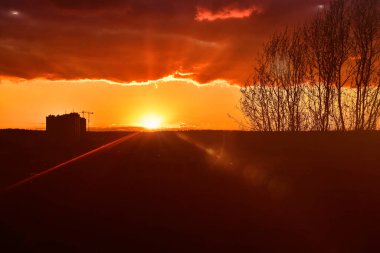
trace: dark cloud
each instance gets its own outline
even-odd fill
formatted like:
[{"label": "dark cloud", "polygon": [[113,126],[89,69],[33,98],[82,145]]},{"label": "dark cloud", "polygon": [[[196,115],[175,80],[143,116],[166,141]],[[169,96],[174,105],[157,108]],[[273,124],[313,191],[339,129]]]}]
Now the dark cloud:
[{"label": "dark cloud", "polygon": [[59,7],[73,9],[87,9],[108,8],[116,8],[120,7],[124,5],[128,5],[130,1],[122,0],[70,0],[51,0],[51,2],[55,5]]},{"label": "dark cloud", "polygon": [[[280,29],[286,25],[302,22],[314,12],[317,5],[326,2],[321,0],[271,0],[265,1],[245,0],[239,1],[225,0],[217,1],[195,0],[182,1],[158,0],[51,0],[30,1],[22,0],[1,0],[0,8],[0,75],[28,78],[73,79],[107,79],[126,82],[135,81],[154,80],[177,72],[194,73],[191,77],[201,82],[207,82],[218,79],[225,79],[232,82],[242,82],[248,75],[256,54],[262,43],[273,31]],[[218,15],[226,10],[238,10],[243,11],[253,6],[261,10],[240,18],[228,18],[211,19],[206,22],[200,22],[196,20],[197,9],[202,8],[212,14]],[[11,12],[18,11],[18,16]]]}]

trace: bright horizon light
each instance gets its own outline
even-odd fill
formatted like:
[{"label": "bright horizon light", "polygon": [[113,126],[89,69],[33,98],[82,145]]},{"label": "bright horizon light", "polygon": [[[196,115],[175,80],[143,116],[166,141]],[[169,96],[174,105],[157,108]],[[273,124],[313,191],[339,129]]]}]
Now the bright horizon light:
[{"label": "bright horizon light", "polygon": [[144,116],[143,117],[141,121],[140,126],[144,127],[144,128],[152,130],[157,129],[162,127],[163,120],[161,116],[154,114],[148,114]]}]

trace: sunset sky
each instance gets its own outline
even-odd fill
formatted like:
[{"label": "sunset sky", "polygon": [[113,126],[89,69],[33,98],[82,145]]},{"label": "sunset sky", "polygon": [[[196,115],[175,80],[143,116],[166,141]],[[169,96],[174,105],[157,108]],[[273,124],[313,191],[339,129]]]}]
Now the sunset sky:
[{"label": "sunset sky", "polygon": [[286,26],[300,23],[317,11],[326,0],[246,0],[236,1],[228,0],[210,1],[202,0],[55,0],[0,0],[0,128],[43,128],[46,115],[85,110],[94,112],[92,127],[139,126],[150,120],[157,121],[163,127],[188,127],[202,129],[238,129],[238,125],[228,114],[239,120],[242,116],[237,108],[239,104],[239,87],[250,74],[256,55],[262,44],[272,33]]}]

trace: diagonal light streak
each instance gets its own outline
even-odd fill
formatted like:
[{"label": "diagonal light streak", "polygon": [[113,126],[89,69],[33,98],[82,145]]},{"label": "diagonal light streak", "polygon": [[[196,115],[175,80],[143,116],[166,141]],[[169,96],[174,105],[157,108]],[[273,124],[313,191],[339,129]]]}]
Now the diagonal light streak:
[{"label": "diagonal light streak", "polygon": [[7,192],[26,184],[32,182],[32,181],[64,167],[68,165],[90,156],[94,154],[122,143],[130,139],[139,134],[139,132],[134,133],[111,142],[83,154],[69,160],[61,163],[55,166],[40,172],[32,176],[19,181],[5,188],[4,192]]}]

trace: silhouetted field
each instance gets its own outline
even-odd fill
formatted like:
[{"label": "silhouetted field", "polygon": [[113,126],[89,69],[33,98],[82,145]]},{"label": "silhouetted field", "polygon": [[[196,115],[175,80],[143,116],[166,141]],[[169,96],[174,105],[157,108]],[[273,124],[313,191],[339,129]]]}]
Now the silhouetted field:
[{"label": "silhouetted field", "polygon": [[[140,133],[120,144],[69,165],[1,195],[0,226],[2,248],[10,248],[6,252],[378,252],[380,244],[378,237],[380,233],[380,132],[348,133],[259,133],[216,131],[189,131],[185,132],[156,132]],[[44,132],[4,132],[0,134],[1,152],[1,176],[2,188],[23,178],[129,133],[91,133],[75,149],[70,145],[58,145],[45,140]]]},{"label": "silhouetted field", "polygon": [[89,132],[81,141],[73,142],[65,142],[64,138],[61,142],[48,139],[45,131],[11,130],[0,130],[0,159],[1,163],[0,176],[0,188],[1,188],[36,173],[88,151],[125,135],[127,133],[117,132]]}]

